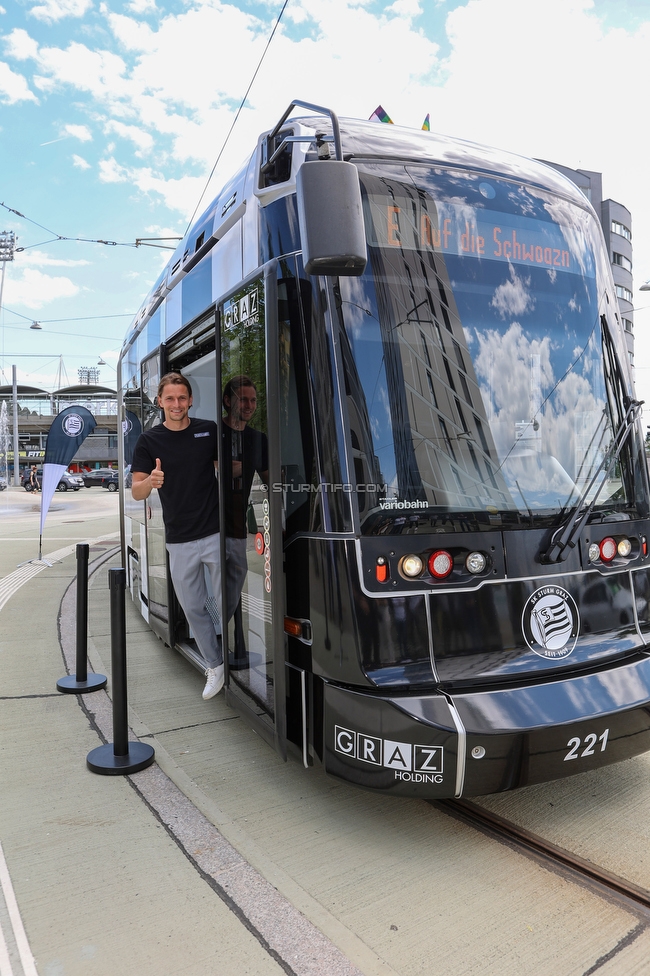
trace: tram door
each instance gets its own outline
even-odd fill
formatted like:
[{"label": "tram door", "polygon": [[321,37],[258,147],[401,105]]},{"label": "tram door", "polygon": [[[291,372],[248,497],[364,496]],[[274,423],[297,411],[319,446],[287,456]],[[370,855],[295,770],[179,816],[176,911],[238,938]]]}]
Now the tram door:
[{"label": "tram door", "polygon": [[[167,562],[162,511],[158,493],[154,491],[144,503],[145,511],[147,600],[150,626],[166,643],[170,643],[167,568]],[[157,395],[160,378],[160,358],[158,352],[142,362],[141,373],[142,405],[142,429],[146,430],[161,422],[161,414],[157,404]]]},{"label": "tram door", "polygon": [[[222,408],[221,427],[220,484],[223,599],[227,620],[224,645],[228,663],[228,694],[247,715],[258,732],[284,754],[284,670],[282,630],[277,634],[281,608],[274,608],[275,565],[281,552],[280,502],[270,489],[273,424],[268,407],[273,395],[266,380],[273,384],[273,363],[267,360],[265,309],[265,281],[260,276],[220,306],[221,373],[220,386]],[[268,339],[271,351],[278,346]],[[277,594],[283,591],[278,579]]]}]

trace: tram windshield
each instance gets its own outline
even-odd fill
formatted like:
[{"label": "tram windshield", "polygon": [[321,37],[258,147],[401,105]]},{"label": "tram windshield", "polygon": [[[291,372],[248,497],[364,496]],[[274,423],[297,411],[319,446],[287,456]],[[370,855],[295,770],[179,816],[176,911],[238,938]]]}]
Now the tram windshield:
[{"label": "tram windshield", "polygon": [[360,164],[369,261],[362,278],[341,278],[336,295],[342,328],[354,479],[363,532],[426,531],[448,519],[472,529],[490,523],[538,526],[555,523],[572,507],[596,499],[595,511],[628,511],[634,505],[626,472],[630,455],[626,446],[617,463],[601,465],[625,414],[616,358],[602,325],[604,295],[600,230],[589,212],[541,188],[476,174],[459,174],[413,164],[386,164]]}]

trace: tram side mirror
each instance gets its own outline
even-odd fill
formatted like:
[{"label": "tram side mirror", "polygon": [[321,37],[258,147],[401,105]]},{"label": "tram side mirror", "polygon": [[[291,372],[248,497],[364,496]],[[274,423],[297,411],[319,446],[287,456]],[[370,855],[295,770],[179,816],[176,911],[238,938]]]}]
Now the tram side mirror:
[{"label": "tram side mirror", "polygon": [[358,276],[364,272],[367,260],[364,221],[358,171],[352,163],[336,160],[318,160],[304,163],[297,172],[297,202],[300,234],[306,274],[336,276]]}]

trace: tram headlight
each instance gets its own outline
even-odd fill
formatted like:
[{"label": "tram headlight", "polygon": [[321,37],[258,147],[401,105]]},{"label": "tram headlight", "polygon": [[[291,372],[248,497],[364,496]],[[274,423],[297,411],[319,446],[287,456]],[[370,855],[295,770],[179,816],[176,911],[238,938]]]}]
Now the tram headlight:
[{"label": "tram headlight", "polygon": [[588,550],[588,558],[590,562],[596,562],[600,557],[600,549],[598,543],[590,543]]},{"label": "tram headlight", "polygon": [[631,541],[625,537],[620,539],[617,546],[618,556],[625,557],[629,556],[632,550],[632,546]]},{"label": "tram headlight", "polygon": [[612,561],[617,554],[617,542],[611,537],[607,537],[600,541],[599,547],[600,557],[602,561],[607,563]]},{"label": "tram headlight", "polygon": [[423,571],[424,567],[422,559],[417,554],[410,554],[403,557],[399,565],[400,572],[405,578],[412,579],[419,577]]},{"label": "tram headlight", "polygon": [[443,579],[451,574],[453,567],[453,559],[450,553],[444,550],[437,550],[430,555],[428,561],[428,568],[432,576],[438,579]]},{"label": "tram headlight", "polygon": [[475,575],[483,572],[488,564],[485,555],[481,552],[476,551],[469,554],[466,559],[465,565],[468,572]]}]

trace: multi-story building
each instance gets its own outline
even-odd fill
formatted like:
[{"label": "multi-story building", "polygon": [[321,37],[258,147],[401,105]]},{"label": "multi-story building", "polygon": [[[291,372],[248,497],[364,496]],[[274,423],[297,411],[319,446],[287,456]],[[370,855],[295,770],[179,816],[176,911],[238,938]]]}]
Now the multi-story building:
[{"label": "multi-story building", "polygon": [[590,201],[600,219],[609,253],[618,302],[626,336],[627,348],[630,362],[634,363],[633,299],[632,222],[631,212],[622,204],[611,199],[602,200],[602,173],[580,169],[575,170],[558,163],[542,160],[572,180],[582,191]]},{"label": "multi-story building", "polygon": [[[100,467],[117,466],[117,396],[115,391],[107,387],[83,384],[78,384],[50,393],[45,390],[25,385],[17,385],[19,448],[19,461],[21,468],[32,463],[42,464],[49,429],[55,416],[62,410],[71,405],[83,405],[94,415],[97,425],[92,433],[87,437],[70,466],[75,471]],[[12,386],[0,386],[0,409],[5,402],[6,445],[0,445],[0,452],[7,455],[6,460],[9,471],[13,471],[13,409]]]}]

